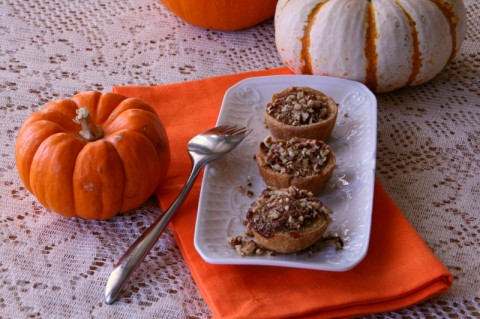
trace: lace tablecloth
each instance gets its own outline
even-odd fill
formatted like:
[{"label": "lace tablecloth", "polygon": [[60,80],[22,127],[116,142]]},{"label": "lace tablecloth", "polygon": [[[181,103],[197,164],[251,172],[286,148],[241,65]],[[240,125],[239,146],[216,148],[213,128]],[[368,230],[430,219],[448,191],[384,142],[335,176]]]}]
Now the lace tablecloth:
[{"label": "lace tablecloth", "polygon": [[[19,128],[27,116],[51,100],[70,96],[80,91],[91,90],[110,91],[113,85],[147,85],[178,82],[247,71],[273,68],[283,66],[275,49],[273,22],[269,21],[244,31],[228,33],[200,29],[183,23],[156,0],[117,1],[93,0],[76,1],[58,0],[0,0],[0,314],[0,318],[208,318],[211,314],[193,281],[170,232],[166,232],[135,274],[128,291],[111,307],[103,303],[104,287],[112,266],[131,243],[159,214],[153,204],[147,204],[133,212],[109,221],[97,222],[63,218],[47,211],[26,190],[19,179],[15,166],[14,145]],[[480,206],[480,8],[478,0],[466,0],[468,23],[467,37],[459,54],[436,79],[422,86],[378,95],[378,147],[376,176],[432,250],[454,275],[454,283],[449,291],[411,308],[389,313],[371,315],[370,318],[401,317],[480,318],[480,237],[478,217]]]}]

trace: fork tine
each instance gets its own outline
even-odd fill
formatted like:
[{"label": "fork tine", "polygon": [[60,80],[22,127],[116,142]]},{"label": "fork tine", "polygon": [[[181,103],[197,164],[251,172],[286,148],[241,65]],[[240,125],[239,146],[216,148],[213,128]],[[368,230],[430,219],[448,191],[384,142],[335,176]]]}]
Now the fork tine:
[{"label": "fork tine", "polygon": [[219,132],[225,134],[230,134],[228,133],[237,127],[230,125],[222,125],[214,128],[211,130],[214,131]]},{"label": "fork tine", "polygon": [[233,125],[226,125],[226,130],[230,132],[230,131],[235,130],[239,128],[239,126]]},{"label": "fork tine", "polygon": [[248,129],[245,127],[232,127],[232,130],[229,131],[228,134],[234,136],[239,135],[243,135],[247,136],[252,130]]},{"label": "fork tine", "polygon": [[229,129],[232,128],[232,125],[223,125],[215,127],[211,130],[215,130],[224,131]]},{"label": "fork tine", "polygon": [[244,128],[239,128],[239,129],[232,133],[232,135],[244,135],[246,136],[253,130],[249,129],[245,128],[247,127],[242,127]]},{"label": "fork tine", "polygon": [[229,135],[236,134],[234,133],[241,129],[240,127],[232,125],[224,125],[217,127],[216,130],[224,134],[227,134]]},{"label": "fork tine", "polygon": [[233,135],[238,134],[236,133],[242,130],[245,130],[245,128],[243,127],[231,126],[227,131],[229,135]]}]

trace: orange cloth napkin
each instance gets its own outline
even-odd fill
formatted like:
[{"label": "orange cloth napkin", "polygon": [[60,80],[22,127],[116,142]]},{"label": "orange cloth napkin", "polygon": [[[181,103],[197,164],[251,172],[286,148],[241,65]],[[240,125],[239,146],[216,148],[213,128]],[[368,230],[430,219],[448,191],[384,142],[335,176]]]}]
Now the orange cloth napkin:
[{"label": "orange cloth napkin", "polygon": [[[206,263],[195,250],[193,242],[194,230],[201,180],[199,177],[186,201],[172,221],[170,225],[179,247],[202,295],[216,318],[322,318],[349,317],[404,308],[420,302],[448,289],[452,283],[452,276],[430,250],[377,182],[375,188],[370,246],[366,257],[358,266],[348,272],[330,272],[266,266],[216,265]],[[165,126],[170,139],[172,152],[172,163],[167,179],[156,191],[162,206],[168,206],[175,198],[186,181],[190,168],[190,160],[186,151],[186,143],[196,134],[215,125],[225,91],[240,80],[249,77],[290,73],[286,68],[266,71],[245,73],[174,84],[146,87],[139,86],[115,87],[113,91],[127,96],[141,98],[154,107]]]}]

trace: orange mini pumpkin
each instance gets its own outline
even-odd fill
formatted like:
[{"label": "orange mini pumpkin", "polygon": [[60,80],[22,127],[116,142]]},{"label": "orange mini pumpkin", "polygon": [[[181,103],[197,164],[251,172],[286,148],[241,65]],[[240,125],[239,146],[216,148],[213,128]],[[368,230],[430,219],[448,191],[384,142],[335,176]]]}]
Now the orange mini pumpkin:
[{"label": "orange mini pumpkin", "polygon": [[143,203],[153,192],[166,175],[170,162],[170,152],[168,139],[164,128],[153,108],[139,99],[127,98],[119,94],[91,91],[77,94],[72,98],[49,102],[43,109],[30,115],[19,131],[15,151],[17,168],[20,176],[27,189],[34,195],[43,206],[64,216],[91,219],[106,219],[114,216],[118,213],[134,209]]},{"label": "orange mini pumpkin", "polygon": [[193,25],[204,28],[223,31],[234,31],[251,27],[273,17],[275,13],[277,0],[182,0],[160,0],[165,6],[183,20]]}]

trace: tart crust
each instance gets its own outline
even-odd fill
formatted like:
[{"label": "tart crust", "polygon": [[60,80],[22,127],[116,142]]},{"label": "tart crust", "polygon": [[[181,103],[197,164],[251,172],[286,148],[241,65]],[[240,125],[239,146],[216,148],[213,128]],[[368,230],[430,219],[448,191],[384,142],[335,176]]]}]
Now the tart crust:
[{"label": "tart crust", "polygon": [[[273,95],[271,102],[267,105],[267,109],[265,117],[265,123],[275,138],[287,140],[294,137],[299,137],[311,139],[316,139],[326,141],[330,137],[336,122],[338,111],[338,105],[333,99],[322,92],[308,87],[295,87],[293,86]],[[305,95],[312,95],[322,100],[327,111],[327,117],[318,119],[318,121],[310,124],[300,124],[296,125],[288,124],[276,119],[269,110],[273,105],[279,101],[285,102],[290,95],[296,95],[300,92]]]}]

